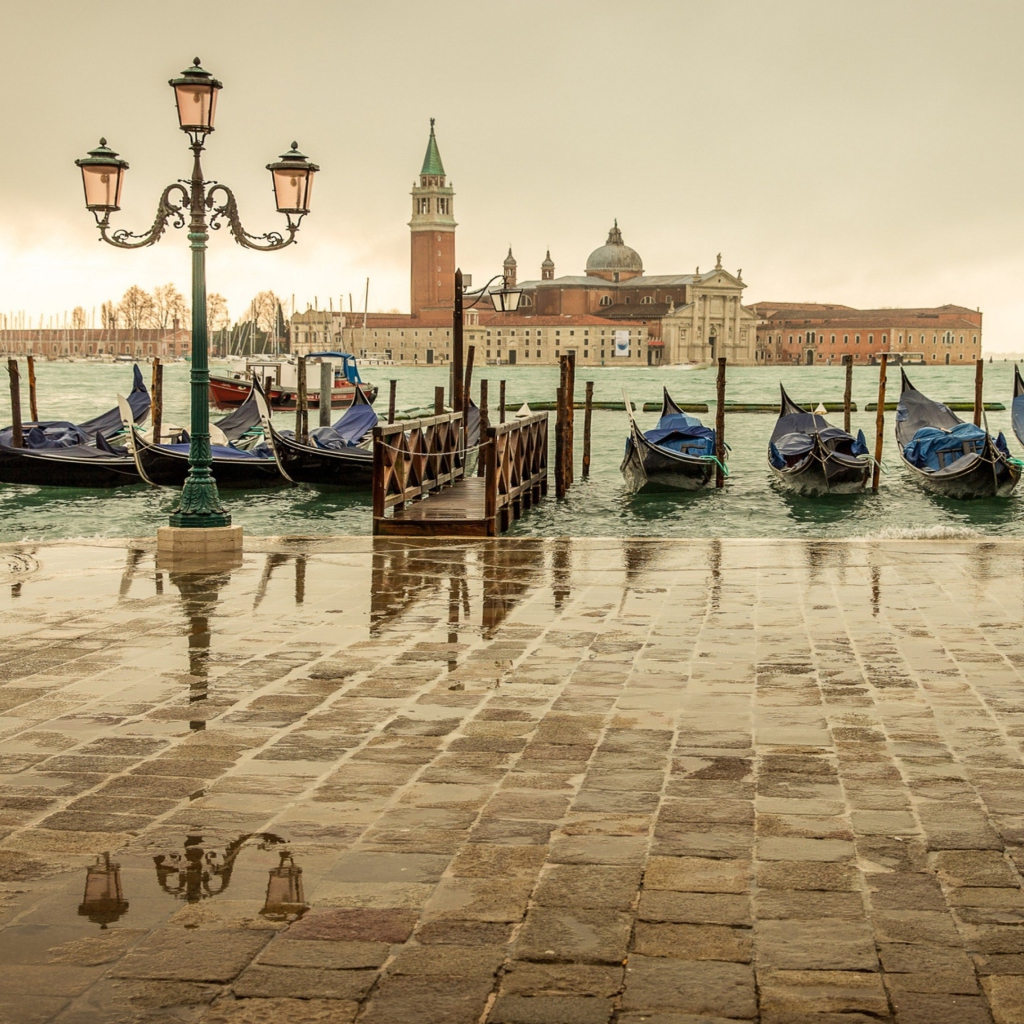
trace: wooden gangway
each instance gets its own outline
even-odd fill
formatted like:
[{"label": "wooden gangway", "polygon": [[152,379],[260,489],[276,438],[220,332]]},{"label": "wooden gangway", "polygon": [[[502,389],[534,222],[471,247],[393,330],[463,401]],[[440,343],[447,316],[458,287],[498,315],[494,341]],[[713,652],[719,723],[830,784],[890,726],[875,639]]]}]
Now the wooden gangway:
[{"label": "wooden gangway", "polygon": [[483,476],[467,477],[465,471],[466,453],[462,413],[447,413],[437,416],[377,426],[373,433],[373,534],[415,536],[497,536],[547,493],[548,413],[535,413],[482,429],[477,458],[483,462]]}]

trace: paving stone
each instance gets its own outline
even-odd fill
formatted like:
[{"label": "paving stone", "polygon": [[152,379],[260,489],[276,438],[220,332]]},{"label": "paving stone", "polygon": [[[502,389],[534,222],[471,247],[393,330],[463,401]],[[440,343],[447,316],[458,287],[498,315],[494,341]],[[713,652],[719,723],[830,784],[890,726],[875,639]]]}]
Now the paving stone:
[{"label": "paving stone", "polygon": [[924,943],[953,946],[960,946],[961,940],[955,924],[948,914],[926,911],[872,912],[871,921],[879,942],[895,942]]},{"label": "paving stone", "polygon": [[383,979],[360,1019],[360,1024],[405,1024],[415,1020],[419,1024],[476,1024],[484,1011],[491,989],[491,980],[461,979],[449,977],[435,978],[397,976]]},{"label": "paving stone", "polygon": [[283,936],[278,936],[261,951],[258,958],[258,964],[291,967],[338,969],[379,968],[390,954],[391,946],[384,942],[357,942],[333,940],[296,940]]},{"label": "paving stone", "polygon": [[792,1024],[797,1021],[812,1020],[855,1020],[862,1014],[876,1020],[887,1015],[888,1001],[879,975],[867,972],[831,970],[758,970],[758,983],[762,1024]]},{"label": "paving stone", "polygon": [[680,891],[727,893],[745,893],[749,891],[751,868],[750,862],[745,860],[723,860],[687,857],[651,857],[647,863],[644,875],[644,888]]},{"label": "paving stone", "polygon": [[1024,1019],[1024,978],[1019,975],[993,975],[983,978],[982,983],[996,1024],[1017,1024]]},{"label": "paving stone", "polygon": [[751,903],[750,896],[713,893],[695,893],[645,889],[641,894],[637,915],[638,919],[657,922],[700,923],[740,926],[749,926],[752,922]]},{"label": "paving stone", "polygon": [[552,995],[573,995],[609,998],[616,995],[622,988],[624,967],[573,963],[538,963],[516,960],[507,965],[501,981],[501,993],[529,996]]},{"label": "paving stone", "polygon": [[492,878],[503,875],[535,877],[546,859],[547,851],[545,847],[527,846],[492,845],[481,843],[471,843],[462,847],[451,866],[451,873],[456,876]]},{"label": "paving stone", "polygon": [[541,996],[503,995],[498,997],[487,1018],[488,1024],[552,1024],[555,1020],[561,1024],[607,1024],[612,1015],[613,1005],[608,999],[574,996]]},{"label": "paving stone", "polygon": [[295,940],[340,940],[354,942],[402,943],[409,937],[418,918],[417,913],[406,910],[360,909],[318,911],[307,915],[293,925],[288,932],[288,938]]},{"label": "paving stone", "polygon": [[757,865],[756,880],[759,888],[837,891],[854,891],[860,888],[859,874],[852,865],[841,863],[798,861],[785,860],[772,863],[761,863]]},{"label": "paving stone", "polygon": [[264,931],[217,931],[213,942],[206,932],[165,928],[156,931],[132,950],[111,973],[115,977],[143,979],[226,983],[234,979],[272,937],[272,933]]},{"label": "paving stone", "polygon": [[616,963],[624,960],[632,925],[632,916],[610,910],[572,910],[568,908],[535,907],[530,910],[514,945],[515,958],[529,960],[564,960],[588,963]]},{"label": "paving stone", "polygon": [[482,921],[451,920],[444,919],[430,921],[421,925],[416,933],[417,941],[424,944],[484,945],[503,945],[510,939],[514,927],[512,923]]},{"label": "paving stone", "polygon": [[860,893],[852,892],[809,890],[765,889],[759,891],[754,901],[756,916],[761,920],[776,919],[810,920],[821,918],[861,920],[865,917],[864,901]]},{"label": "paving stone", "polygon": [[935,867],[940,877],[948,884],[954,886],[1008,887],[1016,888],[1021,884],[1000,850],[979,850],[961,851],[943,850],[934,855]]},{"label": "paving stone", "polygon": [[543,875],[532,897],[538,905],[583,908],[606,907],[613,910],[628,911],[636,899],[642,872],[639,867],[595,865],[555,864]]},{"label": "paving stone", "polygon": [[423,915],[426,920],[445,919],[495,921],[518,921],[523,917],[533,886],[532,879],[516,877],[492,878],[468,877],[449,877],[442,881],[424,907]]},{"label": "paving stone", "polygon": [[757,1014],[753,971],[749,965],[708,961],[684,961],[636,956],[630,957],[626,970],[626,981],[621,1003],[623,1011],[672,1011],[694,1015],[725,1015],[730,1018],[751,1019]]},{"label": "paving stone", "polygon": [[636,952],[649,957],[670,957],[687,960],[712,960],[748,963],[752,960],[752,934],[750,930],[717,925],[658,923],[638,922],[635,927],[632,947]]},{"label": "paving stone", "polygon": [[441,944],[422,945],[407,944],[399,950],[388,968],[389,974],[396,975],[424,976],[485,977],[493,976],[506,958],[506,948],[499,946]]},{"label": "paving stone", "polygon": [[351,1024],[355,1019],[360,1004],[332,999],[249,998],[243,999],[227,998],[218,1001],[205,1012],[202,1019],[203,1024],[266,1024],[271,1021],[275,1024]]},{"label": "paving stone", "polygon": [[869,971],[877,969],[877,958],[873,934],[867,923],[857,923],[842,919],[821,919],[813,921],[756,921],[754,929],[756,956],[759,969]]},{"label": "paving stone", "polygon": [[360,1000],[368,993],[378,976],[376,970],[326,970],[311,968],[254,965],[243,972],[233,983],[233,992],[237,997],[262,998],[280,997],[304,999],[323,999]]},{"label": "paving stone", "polygon": [[892,1000],[896,1024],[992,1024],[993,1020],[984,998],[961,995],[916,993],[894,996]]}]

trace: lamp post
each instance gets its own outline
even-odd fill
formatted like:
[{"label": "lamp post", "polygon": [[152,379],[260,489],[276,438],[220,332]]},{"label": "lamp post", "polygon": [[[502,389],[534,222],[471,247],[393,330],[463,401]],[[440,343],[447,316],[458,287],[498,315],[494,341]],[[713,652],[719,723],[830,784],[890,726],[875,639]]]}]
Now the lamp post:
[{"label": "lamp post", "polygon": [[253,236],[241,225],[235,196],[228,186],[204,179],[201,158],[206,137],[214,131],[217,97],[223,84],[202,68],[197,57],[193,65],[169,82],[174,90],[180,129],[188,135],[193,156],[192,178],[180,180],[164,188],[152,226],[142,234],[110,229],[110,215],[120,209],[121,195],[128,164],[107,146],[105,138],[86,157],[75,161],[81,170],[87,208],[95,215],[101,239],[118,248],[131,249],[153,245],[160,239],[170,222],[176,229],[187,226],[192,258],[191,424],[188,475],[178,502],[169,519],[171,527],[202,528],[231,526],[231,517],[221,504],[212,470],[209,429],[209,378],[206,304],[205,255],[210,230],[218,230],[224,220],[236,242],[246,248],[272,252],[292,244],[302,219],[308,212],[314,174],[319,170],[293,143],[290,151],[266,167],[272,174],[277,210],[287,217],[286,235],[276,231]]},{"label": "lamp post", "polygon": [[[511,286],[506,272],[493,276],[480,290],[473,302],[464,307],[463,277],[461,269],[457,269],[455,276],[455,289],[453,323],[453,411],[457,413],[464,411],[467,397],[464,393],[463,368],[464,347],[463,334],[464,309],[471,309],[479,303],[485,294],[489,294],[494,308],[496,312],[516,312],[523,291]],[[503,278],[503,288],[488,293],[489,286],[499,278]]]}]

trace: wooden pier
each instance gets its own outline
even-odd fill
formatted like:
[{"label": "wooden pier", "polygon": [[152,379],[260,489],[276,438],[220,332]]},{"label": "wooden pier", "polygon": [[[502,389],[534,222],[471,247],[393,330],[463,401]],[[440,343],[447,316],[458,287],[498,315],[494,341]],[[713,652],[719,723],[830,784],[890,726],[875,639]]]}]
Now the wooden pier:
[{"label": "wooden pier", "polygon": [[379,426],[374,429],[373,526],[374,535],[411,536],[497,536],[547,493],[548,414],[538,413],[482,429],[478,456],[484,463],[483,477],[465,476],[465,449],[462,413],[447,414]]}]

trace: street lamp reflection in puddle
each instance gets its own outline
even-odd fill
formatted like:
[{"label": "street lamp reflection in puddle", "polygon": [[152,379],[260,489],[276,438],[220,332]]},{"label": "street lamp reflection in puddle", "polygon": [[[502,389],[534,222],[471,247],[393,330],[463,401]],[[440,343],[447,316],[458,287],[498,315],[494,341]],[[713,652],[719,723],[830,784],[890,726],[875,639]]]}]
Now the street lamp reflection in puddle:
[{"label": "street lamp reflection in puddle", "polygon": [[296,865],[292,854],[287,850],[281,850],[280,855],[280,862],[278,866],[270,870],[265,904],[260,914],[268,919],[278,921],[293,920],[302,916],[309,909],[304,896],[302,877],[302,868]]},{"label": "street lamp reflection in puddle", "polygon": [[79,916],[85,916],[105,930],[128,911],[129,903],[123,896],[120,875],[120,864],[111,862],[109,853],[104,853],[95,864],[88,867],[83,899],[78,909]]},{"label": "street lamp reflection in puddle", "polygon": [[[180,593],[187,622],[189,677],[189,704],[193,705],[208,700],[211,633],[210,620],[220,591],[231,579],[230,573],[182,573],[170,572],[169,577]],[[206,726],[205,716],[201,717],[197,714],[196,718],[188,723],[192,731],[203,731]]]},{"label": "street lamp reflection in puddle", "polygon": [[[230,885],[238,856],[249,841],[258,840],[256,848],[264,851],[283,846],[285,839],[272,833],[253,833],[240,836],[225,846],[223,852],[205,842],[202,835],[187,836],[181,852],[173,851],[157,855],[153,858],[159,885],[165,893],[188,903],[195,903],[224,893]],[[283,919],[291,916],[300,916],[305,910],[301,876],[302,870],[296,865],[289,851],[285,849],[280,852],[280,864],[271,870],[263,915]]]}]

